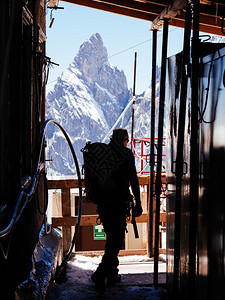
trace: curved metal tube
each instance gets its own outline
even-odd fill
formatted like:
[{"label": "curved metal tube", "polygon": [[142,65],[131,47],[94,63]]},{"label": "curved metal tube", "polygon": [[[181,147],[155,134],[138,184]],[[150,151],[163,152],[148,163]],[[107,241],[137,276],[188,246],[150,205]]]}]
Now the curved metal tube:
[{"label": "curved metal tube", "polygon": [[42,134],[40,151],[39,156],[39,161],[40,161],[42,150],[43,143],[45,135],[46,130],[49,123],[53,123],[54,124],[61,130],[65,137],[72,153],[73,158],[74,160],[78,178],[79,198],[79,205],[77,221],[75,227],[75,232],[69,249],[64,260],[64,263],[66,263],[69,259],[71,255],[72,251],[73,248],[77,237],[80,224],[81,217],[82,211],[82,185],[80,171],[79,166],[75,152],[71,142],[67,134],[61,125],[55,121],[51,119],[47,120],[46,120],[43,126]]},{"label": "curved metal tube", "polygon": [[[15,207],[12,218],[8,226],[4,229],[0,231],[0,238],[8,234],[13,227],[14,224],[17,223],[22,214],[23,211],[28,202],[31,200],[36,190],[39,179],[40,172],[44,169],[44,163],[40,163],[42,151],[43,144],[47,127],[49,123],[53,123],[61,130],[65,137],[72,153],[77,173],[78,178],[79,198],[79,205],[77,222],[75,226],[75,231],[73,239],[69,250],[66,256],[66,262],[70,258],[71,252],[76,240],[80,223],[82,210],[82,186],[81,177],[80,173],[79,166],[75,152],[71,142],[67,134],[61,125],[55,121],[51,119],[45,121],[42,129],[40,149],[37,167],[35,175],[33,179],[32,185],[29,193],[25,191],[27,191],[31,182],[31,178],[29,176],[26,181],[21,188],[21,192]],[[24,194],[26,195],[26,199],[23,204],[19,212],[19,210],[22,200]]]}]

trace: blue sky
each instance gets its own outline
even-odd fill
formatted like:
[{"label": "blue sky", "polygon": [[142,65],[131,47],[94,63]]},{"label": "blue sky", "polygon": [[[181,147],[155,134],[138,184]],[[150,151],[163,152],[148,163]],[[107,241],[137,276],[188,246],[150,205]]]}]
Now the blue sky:
[{"label": "blue sky", "polygon": [[[51,30],[49,27],[51,10],[47,10],[46,22],[47,32],[47,56],[51,57],[52,61],[60,64],[60,66],[51,68],[48,81],[47,92],[52,89],[56,80],[73,60],[77,53],[81,44],[93,34],[99,32],[107,49],[110,63],[119,69],[124,70],[127,80],[129,89],[133,87],[134,67],[134,53],[137,52],[137,56],[136,93],[138,94],[144,91],[149,87],[151,78],[151,63],[152,41],[152,33],[149,29],[151,24],[150,22],[122,16],[76,5],[60,1],[59,6],[65,8],[62,10],[52,10],[52,16],[54,20]],[[169,34],[168,57],[182,50],[183,42],[183,30],[169,26]],[[161,62],[161,55],[162,29],[158,33],[157,58],[159,66]]]}]

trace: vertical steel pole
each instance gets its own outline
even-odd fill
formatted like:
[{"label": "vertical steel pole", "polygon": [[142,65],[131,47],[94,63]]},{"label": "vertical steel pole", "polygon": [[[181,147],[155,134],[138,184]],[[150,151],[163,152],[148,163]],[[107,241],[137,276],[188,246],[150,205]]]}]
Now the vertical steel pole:
[{"label": "vertical steel pole", "polygon": [[[133,147],[133,141],[134,125],[134,107],[135,101],[133,101],[132,110],[132,118],[131,133],[131,150]],[[134,75],[133,90],[133,97],[135,96],[136,80],[136,68],[137,56],[137,52],[135,52],[134,65]]]},{"label": "vertical steel pole", "polygon": [[152,79],[151,86],[152,90],[151,97],[151,119],[150,150],[150,184],[149,211],[149,257],[153,257],[153,219],[154,187],[154,177],[155,155],[154,149],[155,143],[155,108],[156,86],[156,69],[157,47],[157,30],[153,30],[153,34],[152,55]]},{"label": "vertical steel pole", "polygon": [[164,19],[163,35],[162,56],[161,68],[160,91],[159,116],[158,125],[158,135],[157,158],[157,163],[156,186],[156,205],[155,228],[155,238],[154,261],[154,286],[158,288],[158,265],[159,245],[159,232],[160,210],[160,206],[161,184],[161,180],[162,158],[162,154],[163,136],[164,114],[165,93],[166,75],[166,66],[167,52],[168,30],[168,19]]},{"label": "vertical steel pole", "polygon": [[180,246],[181,208],[182,187],[183,167],[183,160],[184,138],[185,121],[186,111],[187,85],[187,78],[186,67],[189,67],[190,63],[190,43],[191,27],[191,23],[192,19],[191,12],[188,0],[186,0],[186,5],[185,26],[183,47],[182,66],[181,90],[179,115],[178,136],[177,147],[176,170],[176,187],[175,210],[175,225],[174,248],[174,295],[178,295],[178,286],[180,267]]},{"label": "vertical steel pole", "polygon": [[196,240],[197,226],[198,204],[198,170],[199,166],[198,131],[198,109],[199,87],[198,83],[199,77],[199,48],[200,44],[199,39],[199,0],[194,0],[193,13],[193,28],[192,51],[192,88],[191,111],[191,138],[190,161],[190,208],[189,243],[189,299],[194,299],[196,295],[196,254]]},{"label": "vertical steel pole", "polygon": [[143,152],[144,143],[142,139],[141,144],[141,175],[143,172],[143,160],[144,150]]}]

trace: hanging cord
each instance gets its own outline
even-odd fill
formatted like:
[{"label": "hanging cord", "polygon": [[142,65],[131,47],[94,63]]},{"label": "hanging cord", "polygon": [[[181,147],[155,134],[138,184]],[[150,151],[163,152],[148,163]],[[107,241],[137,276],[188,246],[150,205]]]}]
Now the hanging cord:
[{"label": "hanging cord", "polygon": [[[14,210],[13,215],[9,224],[6,228],[0,231],[0,238],[3,237],[8,234],[11,230],[13,226],[19,219],[25,206],[28,201],[29,197],[31,197],[33,194],[36,187],[37,173],[36,173],[34,177],[32,186],[30,191],[28,194],[28,190],[31,183],[31,177],[27,177],[21,187],[21,191]],[[24,195],[26,195],[26,199],[23,205],[22,204],[22,202]],[[22,206],[21,210],[20,207],[22,205]]]},{"label": "hanging cord", "polygon": [[[4,229],[0,231],[0,238],[5,237],[3,236],[9,235],[9,238],[6,251],[4,249],[2,243],[0,243],[0,247],[4,256],[5,260],[7,260],[9,251],[10,241],[11,243],[12,232],[15,224],[17,223],[21,216],[24,209],[27,204],[32,198],[36,190],[38,179],[39,181],[39,174],[43,167],[43,164],[40,164],[37,169],[36,173],[33,180],[32,186],[30,192],[28,192],[31,182],[31,177],[28,177],[23,180],[24,181],[21,187],[21,192],[16,204],[13,214],[12,218],[8,226]],[[26,198],[23,204],[22,205],[22,201],[24,197],[26,194]]]},{"label": "hanging cord", "polygon": [[40,173],[44,168],[44,163],[39,163],[38,166],[37,170],[34,177],[32,186],[30,192],[26,194],[26,199],[21,209],[16,218],[15,223],[17,223],[21,216],[23,211],[26,206],[28,202],[30,202],[32,198],[36,191],[40,177]]},{"label": "hanging cord", "polygon": [[[78,178],[79,198],[79,206],[78,213],[77,222],[75,226],[75,231],[73,239],[69,250],[64,261],[68,261],[71,255],[72,249],[76,241],[80,224],[82,209],[82,185],[80,172],[78,163],[76,155],[74,149],[70,140],[67,134],[60,124],[55,121],[50,119],[50,120],[45,121],[42,130],[40,146],[40,149],[37,167],[33,180],[33,182],[30,176],[25,178],[23,184],[22,182],[21,191],[14,210],[13,215],[9,224],[6,228],[0,231],[0,239],[8,234],[9,234],[22,215],[23,211],[27,204],[32,198],[36,191],[38,184],[40,176],[41,171],[44,170],[44,163],[41,163],[42,149],[44,142],[45,136],[45,132],[49,123],[53,123],[61,130],[69,145],[74,161],[77,173]],[[44,206],[44,212],[47,208],[47,202]],[[22,203],[24,196],[27,196],[23,204]],[[30,189],[31,183],[32,182],[32,185]]]},{"label": "hanging cord", "polygon": [[220,53],[219,50],[218,50],[213,53],[208,74],[208,79],[206,91],[206,94],[204,107],[202,111],[200,111],[200,107],[198,108],[199,110],[199,117],[200,115],[198,122],[200,123],[204,122],[203,123],[209,124],[214,122],[215,120],[216,109],[217,103],[214,109],[214,118],[213,116],[212,120],[208,121],[205,120],[204,117],[207,107],[208,103],[209,92],[210,86],[211,74],[214,58],[217,51],[220,57]]},{"label": "hanging cord", "polygon": [[46,76],[45,85],[46,85],[48,84],[49,72],[50,67],[53,67],[53,65],[58,66],[59,66],[59,64],[52,61],[51,62],[51,58],[46,56],[45,57],[45,61],[47,68]]}]

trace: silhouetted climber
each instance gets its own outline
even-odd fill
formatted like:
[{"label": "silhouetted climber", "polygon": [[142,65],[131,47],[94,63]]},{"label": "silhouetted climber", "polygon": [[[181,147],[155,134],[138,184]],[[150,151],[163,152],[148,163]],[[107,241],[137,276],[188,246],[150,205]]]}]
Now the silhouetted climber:
[{"label": "silhouetted climber", "polygon": [[[126,219],[130,212],[130,202],[133,197],[130,193],[129,186],[131,186],[132,192],[135,198],[134,212],[137,217],[142,214],[142,208],[140,198],[140,191],[133,153],[127,146],[129,139],[128,133],[126,129],[118,128],[113,131],[110,143],[107,145],[112,153],[108,159],[111,160],[116,158],[116,162],[113,163],[113,168],[109,170],[111,178],[113,182],[112,186],[106,184],[99,188],[99,197],[97,204],[100,219],[103,224],[106,235],[105,253],[96,271],[92,274],[91,278],[95,285],[96,290],[101,294],[103,294],[105,290],[105,279],[107,279],[107,287],[113,286],[121,280],[121,277],[118,273],[118,266],[119,262],[117,257],[119,252],[122,247],[125,237],[126,223]],[[112,166],[109,161],[109,166]]]}]

